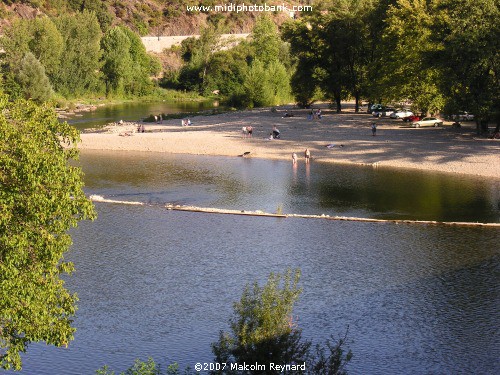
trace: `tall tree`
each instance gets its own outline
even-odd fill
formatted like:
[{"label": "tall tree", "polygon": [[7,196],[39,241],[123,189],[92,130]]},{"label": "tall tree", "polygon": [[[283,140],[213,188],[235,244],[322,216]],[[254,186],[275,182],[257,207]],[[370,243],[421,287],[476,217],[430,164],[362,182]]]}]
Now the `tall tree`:
[{"label": "tall tree", "polygon": [[42,64],[48,77],[53,78],[59,67],[63,50],[63,39],[52,20],[47,17],[43,17],[41,18],[37,18],[29,22],[28,26],[30,34],[30,39],[28,43],[29,49],[40,63]]},{"label": "tall tree", "polygon": [[119,95],[124,93],[125,89],[125,84],[129,82],[132,78],[132,60],[130,54],[130,40],[120,27],[114,27],[107,31],[101,41],[101,43],[103,54],[103,63],[102,70],[106,86],[106,94],[109,95],[113,93]]},{"label": "tall tree", "polygon": [[500,12],[498,0],[434,0],[433,21],[430,28],[432,32],[431,37],[432,42],[436,45],[435,52],[431,51],[428,56],[438,68],[443,71],[442,79],[439,83],[440,90],[447,96],[447,109],[452,113],[460,109],[472,112],[475,116],[479,132],[487,131],[487,124],[490,119],[496,120],[498,132],[500,128]]},{"label": "tall tree", "polygon": [[130,43],[129,51],[131,63],[131,68],[132,74],[129,80],[126,84],[126,92],[137,95],[145,95],[150,93],[153,87],[151,76],[157,75],[162,67],[159,59],[148,54],[144,45],[140,37],[130,29],[127,27],[122,27],[123,31],[128,38]]},{"label": "tall tree", "polygon": [[251,44],[255,50],[255,55],[266,67],[273,62],[279,60],[280,46],[282,43],[276,24],[267,16],[261,16],[256,22],[251,34],[252,41]]},{"label": "tall tree", "polygon": [[7,97],[1,93],[0,98],[0,367],[21,369],[20,353],[25,352],[31,342],[43,341],[49,345],[66,346],[73,337],[74,329],[71,324],[77,298],[65,288],[61,275],[71,273],[74,265],[64,260],[64,254],[72,243],[67,231],[81,220],[91,218],[95,215],[92,204],[84,195],[81,169],[71,165],[67,161],[77,158],[78,131],[66,123],[60,123],[54,110],[46,105],[38,106],[31,101],[20,100],[10,103]]},{"label": "tall tree", "polygon": [[379,71],[380,76],[378,84],[384,93],[384,97],[389,101],[410,100],[413,104],[414,109],[426,113],[437,113],[444,107],[445,99],[438,85],[442,77],[442,71],[427,55],[437,47],[431,40],[431,28],[433,21],[433,9],[432,4],[425,0],[398,0],[396,4],[389,8],[386,22],[387,26],[384,32],[382,40],[383,50],[382,66]]},{"label": "tall tree", "polygon": [[305,106],[309,106],[313,102],[315,93],[319,85],[319,78],[316,73],[319,65],[318,56],[316,47],[316,34],[312,32],[312,28],[306,17],[306,20],[288,21],[282,25],[282,37],[289,43],[295,66],[291,79],[291,87],[292,93],[300,105]]},{"label": "tall tree", "polygon": [[25,99],[31,99],[39,103],[47,101],[51,98],[53,91],[49,80],[45,73],[45,69],[42,65],[31,52],[28,52],[25,57],[21,61],[18,76],[19,83],[24,93]]},{"label": "tall tree", "polygon": [[91,12],[85,11],[74,15],[66,15],[55,19],[55,23],[64,40],[64,47],[58,72],[53,83],[57,91],[68,97],[73,97],[98,90],[98,82],[101,63],[101,55],[100,42],[102,34],[95,14]]}]

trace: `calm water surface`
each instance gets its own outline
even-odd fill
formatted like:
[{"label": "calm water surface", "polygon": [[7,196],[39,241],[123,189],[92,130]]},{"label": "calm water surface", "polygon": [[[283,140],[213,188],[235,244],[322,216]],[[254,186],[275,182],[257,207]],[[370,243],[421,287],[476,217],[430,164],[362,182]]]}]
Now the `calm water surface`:
[{"label": "calm water surface", "polygon": [[148,206],[96,203],[99,217],[94,223],[84,222],[73,233],[74,245],[67,258],[75,262],[77,270],[66,285],[80,296],[75,339],[67,350],[33,344],[24,358],[24,374],[90,374],[105,364],[118,371],[126,369],[136,359],[150,356],[163,365],[177,361],[183,366],[211,360],[210,343],[216,340],[221,329],[227,330],[233,302],[239,299],[244,285],[255,280],[263,283],[270,271],[281,272],[288,267],[301,267],[303,293],[294,312],[306,337],[320,343],[332,334],[338,337],[349,327],[349,345],[355,355],[348,368],[350,374],[495,374],[500,372],[499,354],[500,232],[497,228],[467,228],[463,227],[326,221],[314,219],[278,219],[168,211],[161,207],[164,202],[274,212],[280,206],[285,213],[332,214],[367,217],[496,222],[500,220],[498,181],[413,172],[407,173],[366,168],[349,168],[312,163],[308,169],[303,165],[294,170],[289,163],[249,159],[99,152],[82,154],[81,163],[86,173],[87,192],[113,199],[146,202]]},{"label": "calm water surface", "polygon": [[138,121],[151,115],[180,113],[183,112],[195,112],[214,108],[214,102],[210,101],[205,101],[201,102],[195,101],[181,101],[177,102],[136,102],[102,106],[91,112],[81,112],[66,120],[80,130],[106,124],[120,120],[129,121]]}]

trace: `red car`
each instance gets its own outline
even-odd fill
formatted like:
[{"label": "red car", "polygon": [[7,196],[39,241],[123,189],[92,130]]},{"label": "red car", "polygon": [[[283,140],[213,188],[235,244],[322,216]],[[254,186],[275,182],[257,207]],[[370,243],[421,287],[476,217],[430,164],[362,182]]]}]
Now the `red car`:
[{"label": "red car", "polygon": [[419,121],[420,119],[420,117],[415,115],[411,115],[411,116],[404,117],[403,120],[403,121],[408,122],[412,122]]}]

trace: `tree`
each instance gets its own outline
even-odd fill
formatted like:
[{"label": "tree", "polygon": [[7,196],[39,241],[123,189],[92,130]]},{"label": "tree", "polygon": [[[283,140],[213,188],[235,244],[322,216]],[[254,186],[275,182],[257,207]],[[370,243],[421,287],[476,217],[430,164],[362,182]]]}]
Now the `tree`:
[{"label": "tree", "polygon": [[261,16],[257,21],[251,33],[252,40],[251,44],[255,50],[255,56],[267,67],[269,64],[278,60],[280,51],[280,46],[282,43],[277,27],[273,21],[268,16]]},{"label": "tree", "polygon": [[61,59],[61,63],[52,83],[57,91],[68,97],[76,97],[85,93],[98,91],[99,86],[99,74],[101,66],[101,55],[100,42],[102,34],[98,21],[94,13],[86,11],[73,15],[66,15],[55,19],[55,23],[60,33],[63,37],[64,47]]},{"label": "tree", "polygon": [[148,54],[144,45],[140,37],[126,26],[121,28],[130,41],[130,45],[129,52],[132,65],[131,66],[131,75],[129,80],[126,84],[126,92],[137,95],[145,95],[150,93],[153,87],[151,76],[157,75],[161,68],[161,63],[159,59]]},{"label": "tree", "polygon": [[29,52],[21,61],[18,75],[18,79],[26,99],[32,99],[39,103],[47,101],[51,98],[53,91],[50,82],[45,73],[45,70],[41,63],[37,60],[33,54]]},{"label": "tree", "polygon": [[346,337],[333,344],[327,340],[326,349],[318,345],[312,352],[310,341],[302,339],[302,331],[297,326],[293,318],[293,307],[302,291],[298,286],[301,271],[288,269],[283,275],[271,273],[266,284],[262,288],[256,283],[246,286],[239,302],[234,304],[234,315],[230,321],[231,332],[227,333],[221,332],[218,342],[212,344],[212,350],[215,356],[214,361],[218,363],[226,363],[226,368],[212,372],[212,374],[264,374],[275,373],[269,367],[248,371],[231,369],[231,364],[255,363],[264,364],[275,363],[297,365],[307,364],[305,370],[299,367],[286,372],[290,374],[346,374],[345,367],[352,357],[350,350],[346,353],[343,348],[346,342]]},{"label": "tree", "polygon": [[65,288],[61,275],[71,273],[74,265],[64,260],[64,254],[72,243],[67,231],[83,219],[93,219],[95,215],[92,203],[87,199],[83,191],[82,173],[80,169],[67,163],[79,155],[75,145],[79,138],[77,130],[66,123],[60,123],[53,108],[46,105],[38,106],[31,101],[21,100],[10,103],[5,95],[1,93],[0,98],[0,367],[21,369],[20,353],[26,351],[30,343],[42,341],[51,345],[66,346],[73,337],[72,317],[75,313],[77,297]]},{"label": "tree", "polygon": [[312,31],[310,24],[306,21],[290,21],[282,25],[282,34],[284,39],[290,43],[291,53],[295,61],[295,68],[291,77],[291,87],[292,93],[299,104],[306,107],[313,103],[315,93],[319,85],[318,77],[315,73],[319,65],[319,63],[316,49],[314,48],[316,44],[314,39],[315,35]]},{"label": "tree", "polygon": [[124,93],[125,85],[132,77],[132,73],[131,68],[132,62],[129,50],[131,44],[129,39],[120,27],[115,27],[108,30],[102,39],[101,43],[103,54],[103,64],[102,69],[106,86],[106,94],[110,95],[111,93],[122,94]]},{"label": "tree", "polygon": [[63,39],[52,20],[47,17],[37,18],[29,22],[28,27],[30,34],[30,39],[28,43],[29,49],[40,63],[42,64],[48,77],[51,78],[55,75],[59,67],[63,50]]},{"label": "tree", "polygon": [[389,8],[386,21],[387,26],[382,37],[384,54],[382,60],[382,66],[379,71],[379,85],[384,93],[384,97],[390,101],[409,100],[413,103],[414,109],[424,112],[438,113],[444,107],[445,99],[439,87],[443,72],[428,55],[437,47],[431,38],[431,28],[433,21],[433,11],[432,4],[425,0],[398,0],[396,4]]},{"label": "tree", "polygon": [[349,1],[336,0],[331,2],[330,6],[324,15],[319,9],[302,20],[288,22],[284,28],[283,35],[291,44],[292,50],[297,57],[297,68],[292,78],[292,88],[297,100],[303,104],[310,104],[316,88],[321,87],[327,98],[336,101],[337,112],[341,112],[341,100],[350,96],[356,99],[356,111],[358,111],[361,98],[366,93],[368,80],[367,76],[372,54],[373,43],[371,39],[368,19],[372,11],[372,0]]},{"label": "tree", "polygon": [[241,374],[263,374],[269,372],[263,371],[230,371],[230,363],[278,363],[301,364],[306,361],[310,343],[301,341],[301,330],[296,327],[293,321],[293,306],[301,292],[298,283],[301,271],[297,270],[293,273],[290,269],[282,276],[278,274],[271,274],[263,288],[256,283],[251,286],[247,284],[239,302],[234,304],[234,316],[230,322],[231,333],[220,333],[219,341],[211,345],[215,356],[215,362],[227,364],[226,369],[213,373],[226,374],[236,373]]},{"label": "tree", "polygon": [[105,33],[110,26],[112,22],[112,17],[108,11],[105,2],[98,0],[69,0],[69,4],[74,10],[82,12],[85,11],[94,12],[96,15],[100,25],[102,32]]},{"label": "tree", "polygon": [[447,107],[449,111],[466,110],[474,114],[478,127],[478,132],[488,131],[487,124],[490,117],[494,116],[497,123],[496,131],[500,130],[500,25],[498,21],[500,17],[500,11],[498,1],[490,0],[479,0],[475,1],[465,0],[435,0],[431,29],[432,33],[430,37],[436,48],[428,53],[428,57],[443,73],[442,78],[439,82],[439,89],[446,95]]}]

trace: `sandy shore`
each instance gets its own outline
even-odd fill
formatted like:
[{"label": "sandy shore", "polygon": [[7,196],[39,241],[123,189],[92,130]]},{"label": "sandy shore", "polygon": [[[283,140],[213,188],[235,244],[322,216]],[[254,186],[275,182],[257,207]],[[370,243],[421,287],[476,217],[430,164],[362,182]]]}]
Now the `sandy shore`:
[{"label": "sandy shore", "polygon": [[[164,121],[160,124],[145,123],[145,133],[136,133],[137,123],[116,124],[99,131],[86,132],[81,135],[82,141],[78,148],[85,150],[126,150],[204,155],[238,156],[248,152],[246,157],[291,160],[292,153],[297,153],[300,163],[304,162],[304,149],[309,148],[314,162],[344,163],[425,170],[500,178],[500,141],[475,137],[475,123],[464,123],[462,129],[453,129],[448,126],[436,128],[412,128],[400,120],[393,120],[388,118],[376,119],[369,114],[349,112],[338,114],[324,109],[322,120],[307,120],[307,110],[293,110],[294,117],[283,118],[285,110],[280,108],[277,112],[266,109],[242,111],[210,116],[199,116],[191,118],[192,126],[182,128],[180,119]],[[268,140],[273,124],[281,131],[281,140]],[[252,138],[243,137],[242,128],[251,125],[254,129]],[[372,137],[370,125],[374,120],[378,124],[377,135]]]}]

